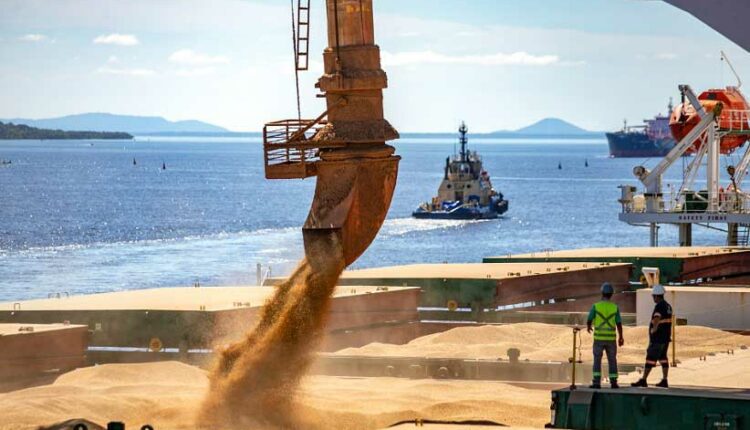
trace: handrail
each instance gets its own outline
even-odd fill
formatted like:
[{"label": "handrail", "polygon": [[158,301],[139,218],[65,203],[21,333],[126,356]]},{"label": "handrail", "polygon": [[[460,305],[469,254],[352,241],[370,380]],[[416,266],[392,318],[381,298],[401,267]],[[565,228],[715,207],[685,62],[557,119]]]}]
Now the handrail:
[{"label": "handrail", "polygon": [[345,147],[347,142],[321,139],[315,139],[316,134],[328,123],[327,117],[331,110],[347,103],[346,98],[340,98],[338,102],[330,105],[328,109],[313,119],[290,119],[273,121],[265,124],[263,131],[263,137],[265,172],[267,178],[286,178],[304,178],[316,175],[315,163],[319,162],[319,154],[321,149]]},{"label": "handrail", "polygon": [[289,141],[294,141],[298,139],[314,126],[324,119],[328,114],[328,110],[325,110],[324,112],[304,127],[300,129],[292,135],[289,139]]},{"label": "handrail", "polygon": [[720,131],[725,131],[729,132],[736,131],[741,131],[750,133],[750,110],[732,109],[723,109],[722,112],[717,121]]},{"label": "handrail", "polygon": [[[723,214],[732,213],[750,213],[750,194],[739,190],[737,191],[727,190],[719,194],[720,201],[719,210],[711,213]],[[663,206],[658,213],[681,213],[688,214],[709,212],[706,210],[688,210],[686,203],[686,194],[672,195],[671,198],[663,200]],[[633,201],[623,204],[622,213],[646,213],[645,206],[637,210]],[[695,198],[706,203],[707,199],[696,193]]]},{"label": "handrail", "polygon": [[269,265],[266,269],[264,273],[261,274],[261,281],[259,286],[264,286],[265,282],[272,276],[271,273],[271,266]]}]

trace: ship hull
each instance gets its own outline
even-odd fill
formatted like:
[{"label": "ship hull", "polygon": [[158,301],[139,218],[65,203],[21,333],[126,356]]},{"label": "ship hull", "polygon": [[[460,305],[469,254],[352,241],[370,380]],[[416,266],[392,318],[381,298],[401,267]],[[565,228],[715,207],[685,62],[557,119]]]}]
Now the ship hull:
[{"label": "ship hull", "polygon": [[628,133],[618,132],[616,133],[606,133],[609,147],[610,157],[618,158],[635,157],[663,157],[673,148],[676,142],[672,139],[650,139],[646,133]]},{"label": "ship hull", "polygon": [[462,206],[449,211],[443,210],[438,210],[428,211],[420,208],[412,213],[413,217],[419,219],[457,220],[465,220],[496,219],[508,210],[508,202],[504,199],[491,206],[481,207],[474,207]]}]

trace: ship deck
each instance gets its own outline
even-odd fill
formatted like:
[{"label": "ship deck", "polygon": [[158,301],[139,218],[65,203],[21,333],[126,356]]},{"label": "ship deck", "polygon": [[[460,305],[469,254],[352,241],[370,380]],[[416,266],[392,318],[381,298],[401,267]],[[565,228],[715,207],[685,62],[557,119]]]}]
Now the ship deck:
[{"label": "ship deck", "polygon": [[590,248],[487,257],[482,260],[486,263],[551,262],[565,263],[588,261],[620,263],[628,263],[633,265],[632,281],[641,281],[642,267],[659,267],[661,274],[661,282],[685,282],[699,280],[707,280],[732,282],[745,284],[750,276],[750,248],[736,247],[629,247],[627,248]]},{"label": "ship deck", "polygon": [[[446,307],[451,301],[460,307],[505,309],[521,305],[527,310],[586,312],[599,294],[599,288],[603,282],[611,282],[618,291],[628,291],[631,267],[629,263],[597,262],[511,262],[507,263],[419,264],[346,271],[340,278],[339,285],[371,285],[418,286],[422,288],[420,307]],[[623,312],[634,312],[634,296],[622,294]]]},{"label": "ship deck", "polygon": [[583,271],[609,266],[605,263],[575,262],[511,262],[498,264],[479,263],[431,264],[419,264],[363,269],[347,271],[342,274],[341,279],[385,279],[389,278],[412,279],[441,278],[462,279],[486,279],[501,280],[522,277],[544,275],[549,273]]},{"label": "ship deck", "polygon": [[[176,287],[122,291],[64,297],[0,303],[0,310],[13,310],[14,306],[21,311],[122,311],[126,310],[161,311],[201,311],[212,312],[243,308],[260,308],[273,294],[276,287],[238,286],[221,286],[219,287]],[[358,287],[338,287],[335,291],[333,297],[338,298],[387,292],[377,286],[360,286]]]},{"label": "ship deck", "polygon": [[[182,287],[113,292],[57,298],[0,303],[0,323],[33,324],[57,323],[67,321],[73,324],[80,324],[91,330],[91,344],[95,346],[148,348],[154,338],[165,348],[193,349],[210,348],[217,342],[230,342],[239,338],[252,327],[260,314],[262,306],[274,293],[275,287]],[[334,294],[328,326],[328,337],[324,349],[359,346],[364,342],[385,341],[407,341],[417,336],[417,328],[409,325],[419,319],[417,310],[419,289],[410,287],[384,287],[371,285],[338,287]],[[384,324],[403,329],[386,330]]]}]

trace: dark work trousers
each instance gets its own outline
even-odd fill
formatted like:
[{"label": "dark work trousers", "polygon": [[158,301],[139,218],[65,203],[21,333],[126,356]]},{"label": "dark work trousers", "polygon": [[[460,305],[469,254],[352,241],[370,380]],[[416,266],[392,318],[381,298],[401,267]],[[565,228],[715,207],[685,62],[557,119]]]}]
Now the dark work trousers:
[{"label": "dark work trousers", "polygon": [[609,370],[609,380],[618,378],[617,361],[617,346],[616,341],[609,341],[595,340],[593,344],[593,355],[594,359],[593,370],[593,380],[601,380],[602,358],[604,353],[606,353]]}]

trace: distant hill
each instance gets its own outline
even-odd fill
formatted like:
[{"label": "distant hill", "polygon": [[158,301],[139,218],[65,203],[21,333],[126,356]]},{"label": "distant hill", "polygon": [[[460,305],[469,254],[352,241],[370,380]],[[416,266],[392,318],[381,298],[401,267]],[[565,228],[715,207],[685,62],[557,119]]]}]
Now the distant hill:
[{"label": "distant hill", "polygon": [[591,132],[563,120],[556,118],[546,118],[527,126],[514,131],[515,133],[529,135],[581,135],[590,134]]},{"label": "distant hill", "polygon": [[[196,120],[170,121],[161,117],[120,115],[105,113],[87,113],[47,119],[34,119],[14,118],[0,121],[28,125],[34,127],[67,131],[84,130],[108,132],[109,131],[121,131],[136,135],[167,136],[181,136],[188,135],[210,137],[256,137],[261,136],[260,132],[233,132],[218,126]],[[517,130],[504,130],[487,133],[470,132],[470,137],[519,138],[596,138],[603,137],[603,132],[588,131],[558,118],[545,118],[535,123]],[[442,138],[455,137],[457,132],[442,133],[406,132],[401,136],[415,138]]]},{"label": "distant hill", "polygon": [[[555,118],[546,118],[530,125],[516,130],[501,130],[488,133],[481,133],[469,132],[470,137],[481,138],[552,138],[599,138],[603,137],[604,132],[588,131],[563,120]],[[419,138],[442,138],[455,137],[458,133],[411,133],[407,132],[400,134],[404,137]]]},{"label": "distant hill", "polygon": [[48,140],[71,139],[133,139],[132,135],[122,132],[73,131],[69,131],[45,129],[37,128],[22,124],[20,125],[0,122],[0,140]]},{"label": "distant hill", "polygon": [[33,119],[15,118],[1,121],[48,129],[55,129],[67,131],[79,130],[100,131],[110,131],[115,130],[135,134],[164,133],[226,133],[228,130],[218,126],[195,120],[177,121],[169,121],[161,117],[120,115],[105,113],[86,113],[46,119]]}]

